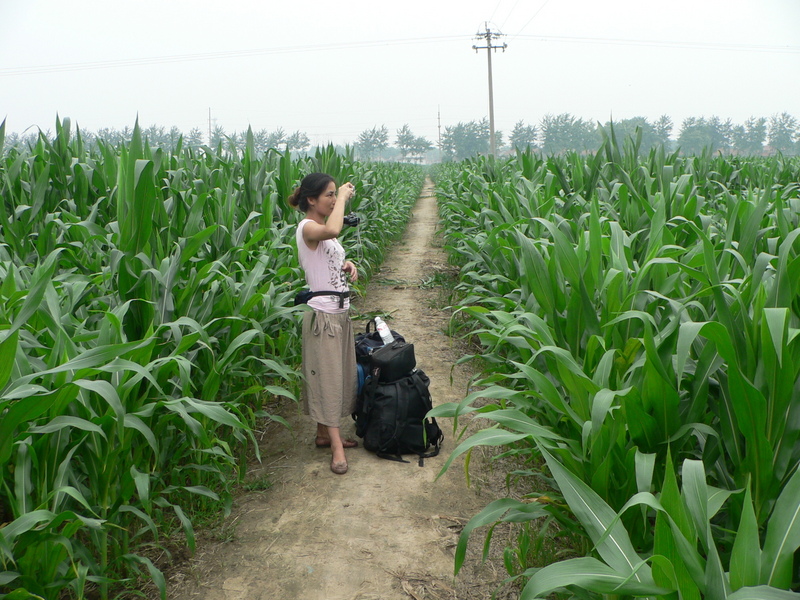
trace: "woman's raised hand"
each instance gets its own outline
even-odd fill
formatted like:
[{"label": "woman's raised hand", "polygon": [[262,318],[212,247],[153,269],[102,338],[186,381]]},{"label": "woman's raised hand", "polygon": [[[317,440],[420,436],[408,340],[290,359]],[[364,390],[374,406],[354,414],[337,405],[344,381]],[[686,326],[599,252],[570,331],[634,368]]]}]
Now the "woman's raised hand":
[{"label": "woman's raised hand", "polygon": [[342,199],[346,201],[350,199],[354,196],[355,192],[355,187],[352,183],[348,182],[339,187],[337,197]]}]

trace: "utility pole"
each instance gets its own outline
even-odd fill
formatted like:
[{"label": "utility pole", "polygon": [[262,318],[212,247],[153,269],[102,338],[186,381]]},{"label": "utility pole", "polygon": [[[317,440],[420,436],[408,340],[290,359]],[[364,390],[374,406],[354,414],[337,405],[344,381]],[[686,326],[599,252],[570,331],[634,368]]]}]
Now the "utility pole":
[{"label": "utility pole", "polygon": [[481,49],[487,49],[488,71],[489,103],[490,135],[491,155],[496,155],[496,144],[494,120],[493,90],[492,71],[492,50],[502,49],[504,51],[508,44],[496,45],[492,45],[492,40],[504,35],[501,33],[495,33],[490,30],[487,23],[485,23],[485,33],[478,32],[475,39],[481,40],[485,40],[486,46],[480,46],[472,45],[476,52]]}]

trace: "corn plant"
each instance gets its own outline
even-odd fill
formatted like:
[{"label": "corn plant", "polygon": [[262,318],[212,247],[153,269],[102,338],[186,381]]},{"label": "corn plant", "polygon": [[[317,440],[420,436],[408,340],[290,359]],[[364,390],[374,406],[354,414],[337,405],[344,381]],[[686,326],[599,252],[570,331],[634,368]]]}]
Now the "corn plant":
[{"label": "corn plant", "polygon": [[[147,548],[166,549],[166,540],[180,530],[192,550],[196,516],[230,509],[233,486],[243,477],[247,449],[259,453],[251,428],[257,419],[285,420],[264,410],[270,397],[294,398],[299,385],[299,311],[291,304],[302,282],[294,248],[294,214],[283,200],[302,175],[320,166],[336,167],[361,190],[366,223],[391,233],[360,249],[369,274],[387,244],[401,229],[421,185],[421,172],[361,165],[328,149],[311,158],[296,159],[274,151],[256,156],[251,135],[244,152],[195,151],[178,146],[171,152],[150,148],[135,126],[131,143],[116,148],[102,142],[91,152],[67,119],[57,121],[54,140],[42,134],[31,148],[10,148],[0,159],[0,522],[0,596],[56,598],[116,595],[123,586],[137,587],[141,570],[165,593],[164,576],[148,557]],[[350,232],[344,239],[353,253],[356,237]]]},{"label": "corn plant", "polygon": [[[489,387],[458,404],[435,408],[435,415],[457,417],[477,409],[509,432],[490,431],[471,438],[465,451],[479,443],[511,444],[517,456],[544,456],[571,510],[576,513],[590,492],[614,514],[635,548],[653,548],[655,509],[622,510],[634,496],[664,486],[668,471],[681,461],[703,465],[711,484],[727,492],[725,508],[710,515],[711,533],[704,539],[703,560],[719,559],[727,568],[740,515],[752,510],[760,533],[767,530],[800,462],[795,391],[800,375],[798,359],[798,203],[797,164],[767,164],[755,158],[747,170],[707,156],[686,159],[654,150],[640,162],[634,140],[621,148],[612,136],[594,157],[572,155],[544,160],[523,152],[508,161],[505,170],[487,158],[444,169],[437,176],[451,257],[461,268],[460,323],[483,347],[480,353],[492,372],[480,382]],[[637,589],[620,587],[619,594],[657,595],[649,574]],[[575,479],[581,482],[581,494],[569,496],[563,488]],[[748,582],[787,588],[794,583],[785,579]],[[497,402],[480,410],[470,405],[479,395]],[[763,168],[776,178],[764,188]],[[555,477],[556,469],[566,469],[567,477]],[[548,507],[563,520],[561,507]]]}]

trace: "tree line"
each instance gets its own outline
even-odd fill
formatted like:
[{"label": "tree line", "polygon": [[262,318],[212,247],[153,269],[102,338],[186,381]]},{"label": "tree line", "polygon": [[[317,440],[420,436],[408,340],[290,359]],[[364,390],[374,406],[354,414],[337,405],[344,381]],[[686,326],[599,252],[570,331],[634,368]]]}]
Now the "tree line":
[{"label": "tree line", "polygon": [[[566,113],[545,115],[538,124],[528,124],[520,119],[507,136],[503,131],[495,132],[498,151],[502,154],[529,147],[549,155],[570,151],[593,152],[599,148],[604,135],[614,134],[619,140],[631,135],[638,138],[640,152],[646,152],[660,144],[671,151],[679,149],[685,154],[699,154],[703,152],[752,155],[781,153],[785,155],[800,155],[800,121],[788,113],[784,112],[770,117],[751,117],[740,124],[717,116],[685,118],[673,139],[673,120],[664,114],[653,122],[644,117],[635,117],[601,124]],[[406,123],[392,135],[384,124],[363,130],[352,145],[358,158],[364,160],[382,159],[423,162],[437,146],[442,160],[458,160],[490,152],[490,131],[488,119],[484,118],[445,127],[438,144],[414,133]],[[142,130],[143,136],[152,147],[173,148],[181,138],[185,147],[198,148],[204,145],[242,150],[246,145],[247,131],[228,133],[218,125],[207,133],[196,127],[185,133],[176,127],[167,128],[155,125]],[[274,148],[302,153],[312,147],[308,135],[301,131],[287,132],[278,127],[274,130],[261,129],[252,132],[256,151],[263,152]],[[129,141],[133,130],[127,127],[121,129],[103,128],[94,132],[81,130],[84,143],[93,144],[100,140],[113,144]],[[21,136],[12,132],[6,135],[6,144],[35,143],[38,132]]]},{"label": "tree line", "polygon": [[[604,134],[613,134],[619,139],[629,136],[640,136],[640,152],[647,152],[655,146],[663,145],[670,150],[680,149],[684,154],[700,154],[704,152],[753,155],[782,153],[786,155],[800,154],[800,124],[796,118],[786,112],[769,117],[751,117],[741,124],[736,124],[730,119],[724,120],[716,116],[684,119],[674,140],[672,136],[674,125],[672,119],[665,115],[652,122],[643,117],[609,121],[602,125],[566,113],[545,116],[537,127],[518,120],[504,145],[504,131],[496,132],[498,148],[506,152],[519,148],[531,147],[549,155],[568,151],[591,152],[598,150]],[[442,137],[441,149],[444,159],[457,160],[489,152],[490,136],[488,119],[472,121],[445,128]]]}]

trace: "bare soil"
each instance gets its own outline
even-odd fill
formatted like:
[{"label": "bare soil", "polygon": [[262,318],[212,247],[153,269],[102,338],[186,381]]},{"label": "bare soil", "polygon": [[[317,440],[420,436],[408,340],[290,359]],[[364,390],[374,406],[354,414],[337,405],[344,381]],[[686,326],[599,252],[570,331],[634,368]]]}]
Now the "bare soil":
[{"label": "bare soil", "polygon": [[[513,597],[514,592],[501,584],[506,574],[498,558],[480,561],[483,535],[476,532],[466,565],[457,578],[453,577],[455,545],[465,523],[503,490],[502,473],[493,474],[485,459],[474,457],[470,469],[472,488],[466,484],[462,457],[437,479],[442,466],[456,444],[450,420],[439,421],[446,437],[442,453],[419,467],[415,459],[405,464],[381,459],[361,448],[347,450],[349,472],[342,476],[330,472],[330,451],[314,447],[315,424],[292,404],[289,419],[291,430],[272,423],[263,436],[262,463],[253,465],[247,479],[271,483],[264,490],[245,493],[236,499],[233,512],[216,534],[199,539],[197,552],[183,567],[168,574],[168,597],[177,600],[257,600],[261,599],[348,600],[467,599],[487,598],[500,587],[499,598]],[[462,400],[471,382],[468,367],[454,364],[463,353],[458,342],[446,334],[450,314],[440,306],[442,292],[433,284],[450,270],[443,250],[435,244],[438,215],[432,184],[427,181],[403,239],[390,252],[382,270],[372,279],[365,296],[355,302],[355,314],[388,314],[390,327],[414,343],[418,366],[430,376],[433,404]],[[343,420],[343,434],[355,438],[352,422]]]}]

